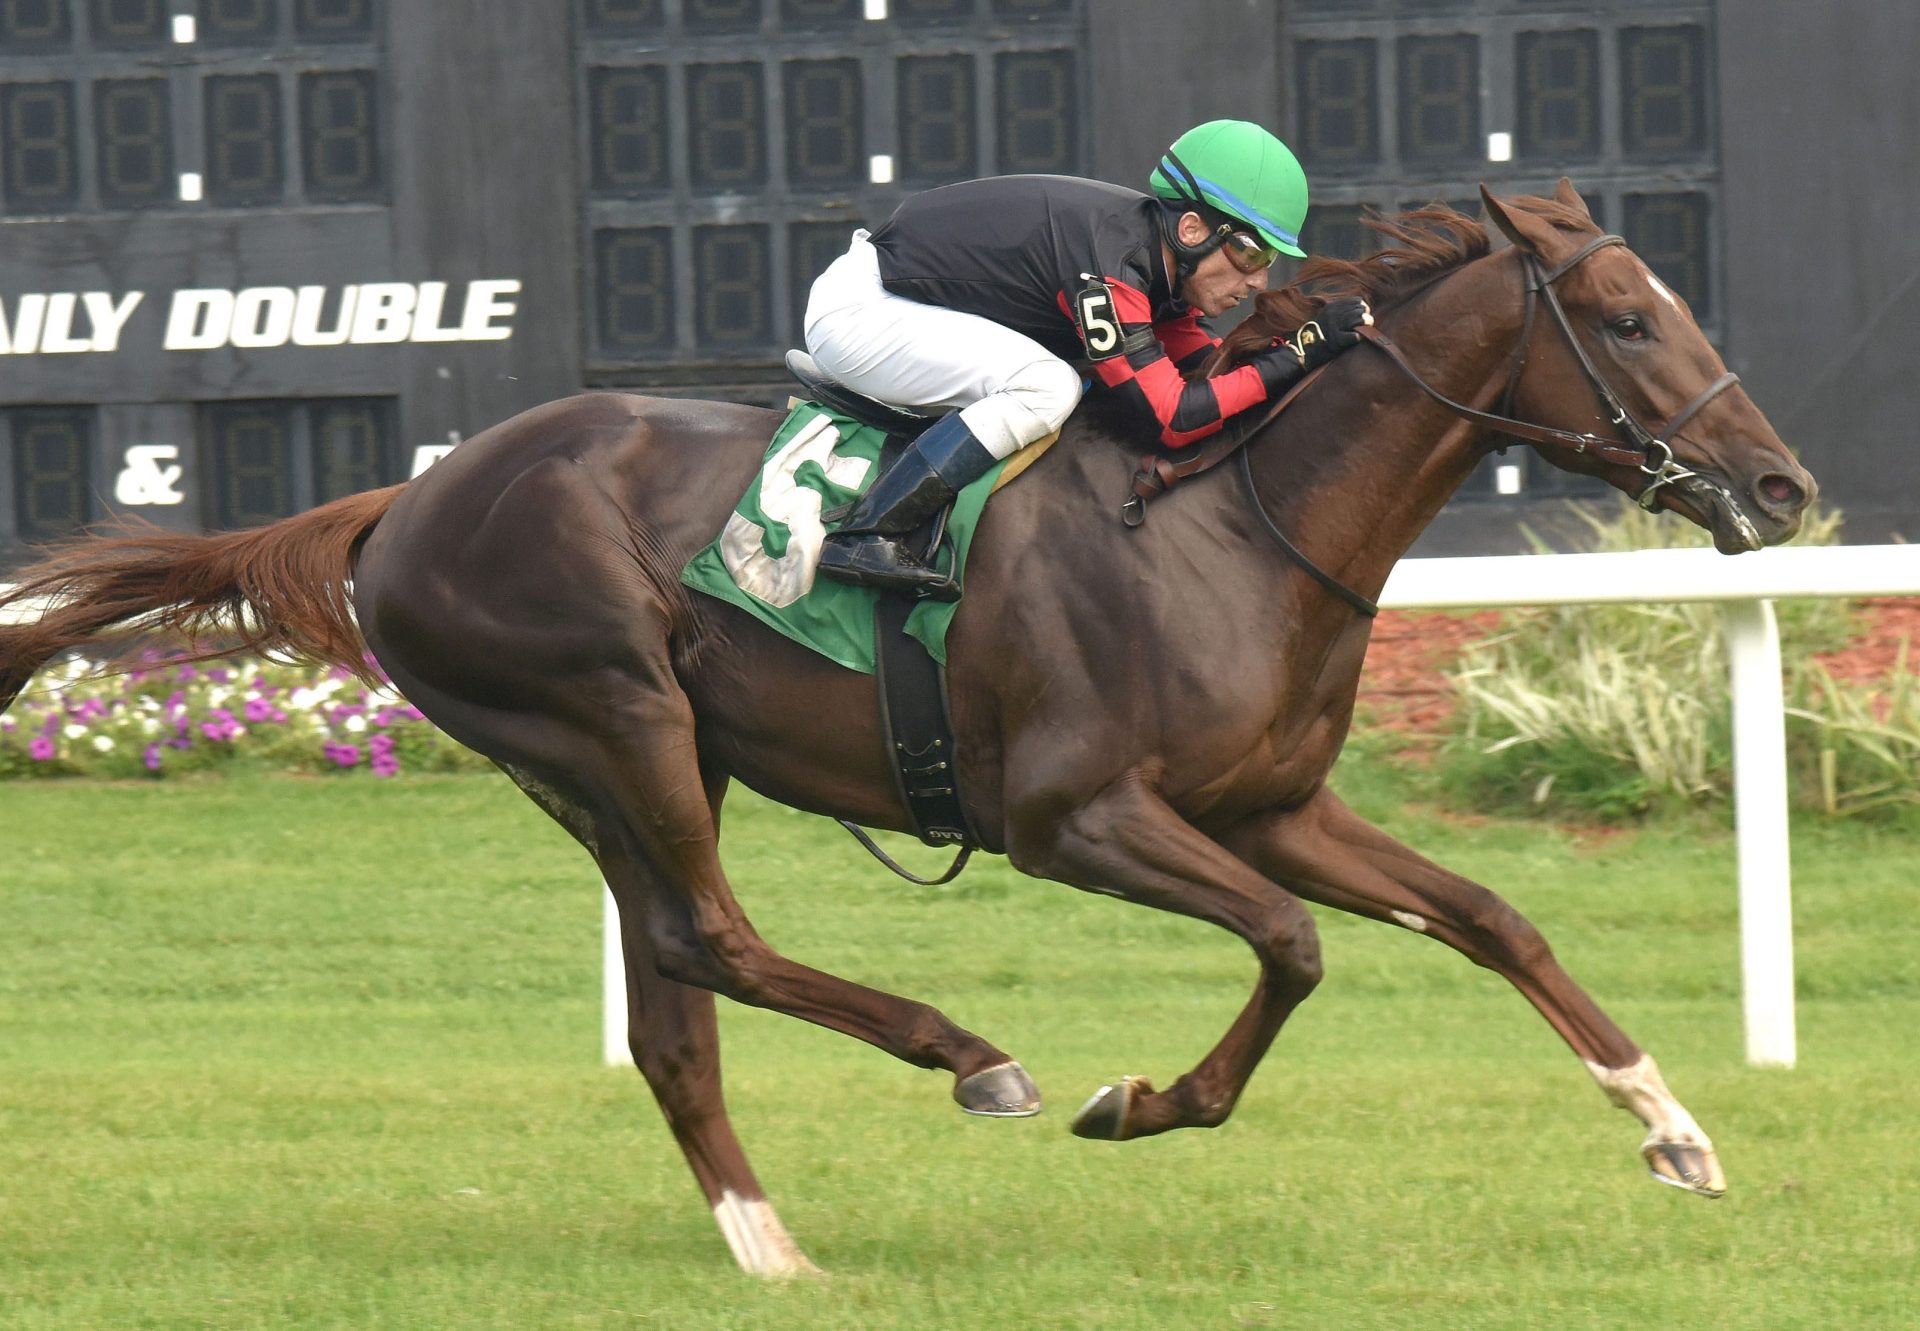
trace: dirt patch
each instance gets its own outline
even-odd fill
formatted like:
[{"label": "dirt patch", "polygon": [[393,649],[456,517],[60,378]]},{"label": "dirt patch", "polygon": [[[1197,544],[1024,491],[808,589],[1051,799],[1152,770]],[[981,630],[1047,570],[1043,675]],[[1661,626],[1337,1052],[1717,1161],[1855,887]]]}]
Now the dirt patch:
[{"label": "dirt patch", "polygon": [[1454,709],[1453,694],[1445,673],[1457,660],[1464,646],[1488,635],[1498,623],[1498,612],[1490,610],[1466,614],[1384,611],[1377,616],[1359,689],[1359,703],[1378,726],[1406,732],[1427,733],[1437,731]]}]

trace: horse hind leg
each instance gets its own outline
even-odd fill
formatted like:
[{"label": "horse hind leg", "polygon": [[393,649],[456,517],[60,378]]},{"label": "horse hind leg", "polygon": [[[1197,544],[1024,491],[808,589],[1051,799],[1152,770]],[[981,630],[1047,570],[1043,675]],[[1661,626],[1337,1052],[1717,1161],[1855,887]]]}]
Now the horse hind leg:
[{"label": "horse hind leg", "polygon": [[[774,1277],[819,1274],[786,1229],[761,1187],[735,1135],[724,1101],[714,995],[661,976],[647,930],[623,907],[621,933],[626,972],[630,1049],[697,1181],[736,1262],[749,1274]],[[640,867],[615,854],[601,856],[602,869],[623,889],[616,895],[630,902],[652,894]]]},{"label": "horse hind leg", "polygon": [[[864,986],[792,961],[765,944],[741,910],[719,864],[716,825],[695,758],[692,718],[684,697],[644,696],[608,708],[606,727],[597,737],[595,801],[601,835],[623,837],[628,855],[648,869],[646,899],[619,900],[623,916],[635,911],[648,933],[656,967],[668,978],[854,1036],[916,1066],[943,1069],[955,1076],[954,1098],[968,1112],[1003,1117],[1028,1116],[1039,1111],[1038,1091],[1013,1059],[928,1005]],[[603,862],[612,847],[602,844]]]},{"label": "horse hind leg", "polygon": [[[733,1130],[724,1099],[715,1003],[712,994],[662,977],[647,933],[636,913],[621,908],[621,937],[626,983],[629,1050],[697,1181],[735,1260],[748,1274],[777,1277],[818,1274],[819,1270],[798,1247],[766,1197]],[[592,813],[576,799],[522,765],[496,760],[497,764],[531,800],[585,846],[594,857],[618,902],[647,901],[654,893],[643,868],[622,851],[619,837],[608,838],[605,852]],[[716,817],[723,779],[708,788]]]}]

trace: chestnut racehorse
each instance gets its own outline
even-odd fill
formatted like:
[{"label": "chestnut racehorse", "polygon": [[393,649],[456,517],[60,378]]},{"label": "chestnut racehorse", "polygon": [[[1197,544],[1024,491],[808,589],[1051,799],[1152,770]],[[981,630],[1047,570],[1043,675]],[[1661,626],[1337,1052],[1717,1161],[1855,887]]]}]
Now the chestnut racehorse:
[{"label": "chestnut racehorse", "polygon": [[[1710,530],[1722,552],[1747,550],[1792,536],[1815,487],[1725,368],[1680,299],[1616,238],[1602,236],[1565,180],[1552,199],[1484,197],[1488,215],[1513,244],[1494,250],[1481,224],[1438,208],[1375,225],[1395,247],[1363,262],[1315,261],[1229,338],[1223,360],[1265,346],[1336,293],[1371,299],[1380,336],[1342,356],[1246,445],[1251,494],[1223,473],[1194,478],[1152,504],[1143,526],[1117,521],[1139,448],[1111,407],[1089,401],[1054,448],[985,510],[948,640],[950,704],[968,813],[983,842],[1026,873],[1219,924],[1247,941],[1259,965],[1251,1001],[1197,1066],[1162,1089],[1131,1077],[1096,1094],[1072,1123],[1081,1136],[1122,1139],[1223,1122],[1286,1018],[1322,978],[1310,900],[1428,935],[1506,977],[1566,1040],[1610,1098],[1647,1124],[1642,1153],[1657,1178],[1712,1197],[1726,1186],[1712,1145],[1646,1054],[1565,974],[1540,934],[1499,896],[1424,859],[1350,812],[1326,784],[1349,727],[1376,597],[1393,565],[1502,435],[1525,436],[1554,464],[1593,475]],[[873,679],[834,664],[680,582],[686,560],[714,538],[761,463],[779,415],[756,408],[595,392],[539,407],[472,438],[414,482],[340,500],[254,532],[82,539],[23,573],[10,599],[52,605],[36,623],[0,629],[0,706],[54,655],[129,621],[243,633],[249,645],[360,667],[364,644],[407,698],[450,735],[492,759],[592,854],[619,904],[633,1052],[741,1266],[768,1275],[812,1269],[756,1183],[723,1104],[713,994],[804,1018],[951,1076],[962,1109],[1007,1117],[1038,1112],[1039,1093],[1011,1056],[928,1006],[812,969],[770,949],[738,907],[717,855],[721,801],[731,779],[792,806],[878,828],[909,829],[880,732]]]}]

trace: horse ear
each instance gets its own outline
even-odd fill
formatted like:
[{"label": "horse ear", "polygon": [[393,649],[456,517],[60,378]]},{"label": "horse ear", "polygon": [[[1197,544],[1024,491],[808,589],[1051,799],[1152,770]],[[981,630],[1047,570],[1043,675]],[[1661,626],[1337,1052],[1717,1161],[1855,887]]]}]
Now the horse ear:
[{"label": "horse ear", "polygon": [[1584,199],[1573,185],[1568,177],[1562,176],[1556,184],[1553,198],[1558,202],[1570,208],[1591,222],[1591,214]]},{"label": "horse ear", "polygon": [[1517,247],[1543,257],[1554,242],[1553,228],[1542,219],[1517,207],[1511,207],[1494,196],[1482,183],[1481,194],[1486,213],[1504,235]]}]

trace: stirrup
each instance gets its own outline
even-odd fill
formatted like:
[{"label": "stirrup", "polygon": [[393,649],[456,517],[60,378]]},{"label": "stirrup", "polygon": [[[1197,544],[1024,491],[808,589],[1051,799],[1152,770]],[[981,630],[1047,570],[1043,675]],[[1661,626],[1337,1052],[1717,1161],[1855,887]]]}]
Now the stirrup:
[{"label": "stirrup", "polygon": [[819,575],[840,582],[945,601],[959,600],[960,586],[952,576],[926,564],[898,541],[881,533],[836,533],[823,544],[818,570]]}]

